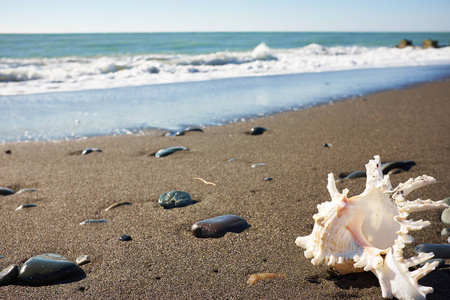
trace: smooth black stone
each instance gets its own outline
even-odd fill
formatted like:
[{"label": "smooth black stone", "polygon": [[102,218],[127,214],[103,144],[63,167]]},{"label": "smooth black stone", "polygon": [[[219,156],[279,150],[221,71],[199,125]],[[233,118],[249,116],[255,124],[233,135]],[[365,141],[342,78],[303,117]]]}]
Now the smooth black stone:
[{"label": "smooth black stone", "polygon": [[180,147],[176,146],[178,147],[171,147],[166,149],[162,149],[156,152],[155,155],[158,158],[167,156],[174,153],[175,152],[183,150],[185,151],[189,151],[189,149],[184,147]]},{"label": "smooth black stone", "polygon": [[251,127],[250,134],[253,135],[260,135],[264,133],[264,132],[268,130],[268,129],[261,127],[253,127],[252,129]]},{"label": "smooth black stone", "polygon": [[435,268],[439,268],[444,266],[445,264],[445,260],[440,258],[434,258],[432,259],[431,259],[419,264],[418,267],[422,267],[427,263],[431,263],[435,261],[438,261],[439,263],[437,267]]},{"label": "smooth black stone", "polygon": [[119,239],[122,241],[131,241],[132,239],[130,235],[129,235],[123,234],[125,235],[122,235]]},{"label": "smooth black stone", "polygon": [[327,143],[325,143],[324,142],[323,147],[329,147],[331,146]]},{"label": "smooth black stone", "polygon": [[89,219],[91,220],[86,220],[80,223],[80,225],[95,223],[104,223],[108,221],[105,219]]},{"label": "smooth black stone", "polygon": [[394,169],[400,169],[404,171],[409,171],[412,167],[416,165],[415,161],[397,161],[393,162],[385,163],[381,164],[382,171],[385,175],[389,173],[389,171],[393,170]]},{"label": "smooth black stone", "polygon": [[6,150],[5,153],[8,154],[12,154],[12,151],[10,150]]},{"label": "smooth black stone", "polygon": [[348,179],[363,178],[367,176],[366,173],[367,172],[361,171],[357,171],[353,172],[344,178]]},{"label": "smooth black stone", "polygon": [[189,128],[184,130],[168,133],[170,134],[167,135],[172,136],[182,136],[186,134],[186,133],[193,132],[205,132],[200,128]]},{"label": "smooth black stone", "polygon": [[82,155],[86,155],[93,152],[102,152],[102,150],[101,149],[93,148],[90,148],[83,150],[81,154]]},{"label": "smooth black stone", "polygon": [[158,203],[166,209],[168,209],[176,207],[181,207],[193,204],[194,202],[192,198],[189,193],[182,191],[171,191],[163,194],[159,197],[158,202]]},{"label": "smooth black stone", "polygon": [[265,177],[264,180],[266,181],[270,181],[274,179],[271,177]]},{"label": "smooth black stone", "polygon": [[5,196],[11,195],[15,193],[14,191],[8,188],[0,187],[0,195]]},{"label": "smooth black stone", "polygon": [[43,285],[66,278],[78,270],[78,266],[77,264],[58,254],[47,253],[33,257],[27,260],[21,268],[18,276],[20,280],[29,285]]},{"label": "smooth black stone", "polygon": [[431,252],[435,253],[433,258],[437,258],[446,259],[450,258],[450,244],[420,244],[415,247],[415,251],[418,253],[423,252],[427,253]]},{"label": "smooth black stone", "polygon": [[228,232],[239,233],[250,227],[246,220],[239,216],[233,215],[223,215],[217,217],[200,221],[192,225],[191,231],[194,236],[198,238],[219,238],[224,236]]},{"label": "smooth black stone", "polygon": [[0,286],[5,286],[10,284],[14,282],[17,278],[19,273],[19,269],[18,265],[14,264],[4,269],[0,272]]}]

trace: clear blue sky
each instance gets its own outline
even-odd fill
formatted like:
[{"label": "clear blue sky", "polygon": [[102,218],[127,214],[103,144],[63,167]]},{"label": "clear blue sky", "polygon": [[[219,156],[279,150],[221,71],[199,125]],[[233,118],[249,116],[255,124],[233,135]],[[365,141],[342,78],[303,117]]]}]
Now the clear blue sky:
[{"label": "clear blue sky", "polygon": [[37,0],[0,0],[0,33],[110,32],[148,32],[199,31],[402,31],[450,31],[450,0],[280,0],[276,1],[260,0],[156,0]]}]

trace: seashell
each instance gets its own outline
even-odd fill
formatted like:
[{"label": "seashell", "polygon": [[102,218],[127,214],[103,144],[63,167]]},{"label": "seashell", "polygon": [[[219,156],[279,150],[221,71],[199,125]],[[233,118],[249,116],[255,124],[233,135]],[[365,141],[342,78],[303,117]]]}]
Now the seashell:
[{"label": "seashell", "polygon": [[395,297],[399,299],[426,299],[426,295],[433,292],[433,288],[419,285],[418,280],[436,268],[439,263],[436,261],[410,272],[408,268],[419,264],[434,257],[434,253],[419,253],[416,257],[403,258],[403,248],[415,240],[408,233],[414,230],[419,230],[430,225],[430,221],[420,221],[407,220],[409,213],[424,210],[444,208],[448,206],[442,201],[420,200],[409,201],[404,198],[416,189],[435,182],[434,178],[424,175],[400,184],[393,190],[389,179],[389,175],[383,176],[379,155],[366,165],[367,174],[366,187],[363,193],[347,199],[348,189],[344,189],[341,194],[337,190],[333,174],[329,174],[327,188],[333,201],[318,204],[318,213],[313,216],[315,223],[312,233],[308,236],[298,237],[295,241],[297,245],[306,249],[304,253],[306,258],[312,258],[311,262],[315,265],[324,262],[342,274],[366,271],[372,271],[378,278],[382,291],[382,297],[387,298]]}]

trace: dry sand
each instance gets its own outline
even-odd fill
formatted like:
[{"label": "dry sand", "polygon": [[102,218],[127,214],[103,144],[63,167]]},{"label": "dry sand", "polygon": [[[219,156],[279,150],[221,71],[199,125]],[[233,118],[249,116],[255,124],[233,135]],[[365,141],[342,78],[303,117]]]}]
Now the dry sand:
[{"label": "dry sand", "polygon": [[[44,253],[58,253],[72,260],[83,254],[90,255],[91,263],[82,266],[79,275],[58,284],[36,287],[16,285],[0,287],[0,299],[202,299],[339,299],[381,299],[381,290],[376,277],[371,272],[338,276],[322,265],[314,267],[294,242],[297,236],[311,233],[317,204],[330,200],[326,187],[328,173],[340,174],[364,169],[364,165],[378,153],[383,161],[413,160],[418,164],[409,171],[390,176],[393,185],[424,174],[435,177],[439,183],[418,190],[414,197],[437,200],[450,196],[450,81],[426,84],[407,89],[383,92],[299,111],[283,113],[250,121],[222,126],[205,128],[203,133],[194,132],[178,137],[164,137],[158,130],[139,136],[97,137],[77,141],[0,144],[0,186],[18,190],[22,188],[36,188],[37,192],[0,197],[0,256],[0,270],[12,264],[22,264],[28,257]],[[252,227],[239,234],[229,233],[218,239],[199,239],[189,233],[190,226],[195,222],[224,214],[236,214],[246,219]],[[414,254],[413,246],[422,243],[447,243],[440,233],[445,226],[440,220],[441,210],[412,214],[413,219],[429,219],[433,225],[413,234],[416,242],[404,249],[406,257]],[[434,287],[435,291],[428,299],[442,299],[450,294],[450,269],[448,265],[429,274],[419,283]],[[159,195],[170,190],[182,190],[190,193],[197,203],[186,207],[164,210],[157,202]],[[246,282],[250,274],[259,272],[285,273],[286,278],[262,281],[250,287]],[[349,188],[351,195],[362,193],[366,179],[360,178],[338,184],[338,189]],[[181,151],[164,158],[157,158],[149,154],[171,146],[187,146],[191,151]],[[270,130],[259,136],[251,136],[244,133],[254,126],[263,126]],[[132,206],[124,206],[105,212],[104,208],[118,201],[130,201]],[[107,218],[108,223],[79,225],[85,219]],[[91,147],[101,148],[103,152],[81,156],[79,151]],[[23,203],[35,203],[37,207],[19,211],[14,209]],[[130,234],[134,240],[125,243],[118,239],[123,234]],[[196,177],[215,182],[215,186],[202,183]],[[268,163],[264,166],[252,168],[253,163]],[[273,181],[263,181],[266,176],[272,177]],[[322,147],[327,142],[333,147]]]}]

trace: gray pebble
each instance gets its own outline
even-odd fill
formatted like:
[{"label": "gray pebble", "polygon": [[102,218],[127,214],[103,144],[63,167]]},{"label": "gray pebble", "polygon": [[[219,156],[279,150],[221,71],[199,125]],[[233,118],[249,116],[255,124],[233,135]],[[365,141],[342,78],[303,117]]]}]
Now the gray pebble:
[{"label": "gray pebble", "polygon": [[253,168],[261,166],[265,166],[268,164],[266,163],[255,163],[257,164],[252,164],[251,167]]},{"label": "gray pebble", "polygon": [[126,234],[122,235],[119,239],[119,240],[124,241],[131,241],[132,239],[130,235],[127,235]]},{"label": "gray pebble", "polygon": [[104,223],[108,221],[105,219],[92,219],[90,220],[86,220],[80,223],[79,225],[81,225],[93,223]]},{"label": "gray pebble", "polygon": [[85,264],[90,263],[90,259],[89,256],[85,255],[80,255],[78,258],[77,256],[76,263],[79,267],[80,266]]},{"label": "gray pebble", "polygon": [[271,181],[274,179],[271,177],[265,177],[264,180],[267,181]]},{"label": "gray pebble", "polygon": [[8,188],[0,187],[0,195],[2,196],[6,196],[14,194],[14,191]]},{"label": "gray pebble", "polygon": [[83,150],[81,154],[82,155],[86,155],[93,152],[102,152],[102,150],[97,148],[88,148],[84,150]]},{"label": "gray pebble", "polygon": [[418,267],[422,267],[427,263],[431,263],[435,261],[438,261],[439,263],[437,267],[435,268],[439,268],[444,266],[445,264],[445,260],[441,258],[434,258],[429,260],[428,260],[419,264]]},{"label": "gray pebble", "polygon": [[14,282],[17,278],[19,273],[19,269],[18,265],[14,264],[4,269],[0,272],[0,286],[5,286],[10,284]]},{"label": "gray pebble", "polygon": [[450,236],[450,228],[444,228],[443,230],[442,228],[441,235],[444,236]]},{"label": "gray pebble", "polygon": [[51,253],[44,254],[35,256],[27,260],[22,266],[19,273],[19,279],[25,283],[31,285],[44,285],[59,280],[64,279],[78,270],[78,265],[75,263],[60,255]]},{"label": "gray pebble", "polygon": [[217,217],[200,221],[192,225],[191,231],[194,236],[198,238],[219,238],[224,236],[228,232],[239,233],[250,227],[246,220],[239,216],[233,215],[223,215]]},{"label": "gray pebble", "polygon": [[450,206],[450,197],[446,198],[445,199],[444,197],[443,202]]},{"label": "gray pebble", "polygon": [[181,147],[177,146],[176,147],[172,147],[165,149],[161,149],[155,153],[155,157],[157,157],[158,158],[167,156],[181,150],[186,151],[191,151],[187,148],[185,147]]},{"label": "gray pebble", "polygon": [[21,189],[16,193],[18,194],[26,192],[36,192],[37,190],[38,189],[30,188],[23,188],[25,189]]},{"label": "gray pebble", "polygon": [[159,197],[158,202],[160,205],[166,209],[168,209],[176,207],[181,207],[193,204],[194,202],[192,198],[189,193],[182,191],[170,191],[163,194]]},{"label": "gray pebble", "polygon": [[193,132],[205,132],[200,128],[187,128],[187,129],[174,132],[171,132],[164,135],[167,136],[182,136],[186,134],[184,133]]},{"label": "gray pebble", "polygon": [[446,224],[449,225],[450,225],[450,208],[445,208],[447,209],[444,209],[441,215],[441,221]]},{"label": "gray pebble", "polygon": [[446,259],[450,258],[450,244],[420,244],[415,247],[415,251],[418,253],[422,252],[426,253],[433,252],[435,256],[433,257],[435,258],[439,258]]},{"label": "gray pebble", "polygon": [[23,209],[35,207],[37,207],[37,205],[35,204],[25,203],[27,204],[23,204],[16,208],[15,211],[17,211]]}]

